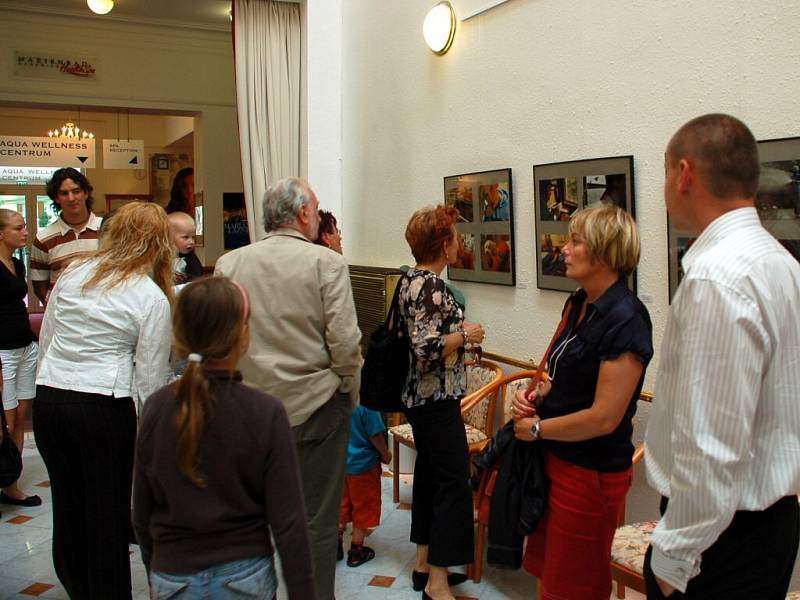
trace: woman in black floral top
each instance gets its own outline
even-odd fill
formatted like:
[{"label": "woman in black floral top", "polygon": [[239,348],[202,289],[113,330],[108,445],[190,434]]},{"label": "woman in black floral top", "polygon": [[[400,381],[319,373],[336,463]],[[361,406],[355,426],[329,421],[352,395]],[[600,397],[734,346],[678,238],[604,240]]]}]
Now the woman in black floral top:
[{"label": "woman in black floral top", "polygon": [[467,388],[463,357],[465,343],[482,343],[484,332],[480,325],[464,321],[462,311],[439,275],[444,267],[457,259],[458,238],[454,225],[458,214],[455,209],[440,207],[421,209],[413,215],[406,229],[406,237],[417,264],[402,278],[399,307],[410,343],[410,369],[403,396],[408,421],[412,428],[417,454],[414,475],[411,539],[418,547],[412,579],[415,590],[425,589],[424,597],[453,600],[449,585],[466,580],[462,574],[447,574],[447,567],[471,563],[473,559],[473,520],[471,491],[468,485],[468,449],[464,427],[460,412],[460,402]]}]

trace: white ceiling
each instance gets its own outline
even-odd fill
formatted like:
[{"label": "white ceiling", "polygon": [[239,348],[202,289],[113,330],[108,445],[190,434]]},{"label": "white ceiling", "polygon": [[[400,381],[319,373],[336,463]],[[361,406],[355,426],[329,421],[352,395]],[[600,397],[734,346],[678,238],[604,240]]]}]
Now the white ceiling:
[{"label": "white ceiling", "polygon": [[89,10],[85,0],[0,0],[0,8],[53,15],[75,16],[108,21],[121,21],[155,25],[224,31],[230,31],[230,19],[228,13],[231,6],[231,0],[116,0],[113,10],[106,15],[96,15]]}]

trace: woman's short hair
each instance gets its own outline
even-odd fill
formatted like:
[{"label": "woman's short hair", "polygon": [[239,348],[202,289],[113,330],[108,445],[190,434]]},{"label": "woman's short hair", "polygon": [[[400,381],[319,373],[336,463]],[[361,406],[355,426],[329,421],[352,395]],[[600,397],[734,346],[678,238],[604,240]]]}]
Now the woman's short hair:
[{"label": "woman's short hair", "polygon": [[453,227],[457,220],[458,212],[454,207],[447,207],[441,205],[433,207],[427,207],[414,212],[406,228],[405,237],[410,247],[412,253],[417,263],[429,263],[438,260],[443,253],[445,244],[451,241],[454,235]]},{"label": "woman's short hair", "polygon": [[12,218],[17,215],[21,216],[21,214],[16,211],[8,209],[0,208],[0,230],[10,225]]},{"label": "woman's short hair", "polygon": [[569,224],[569,234],[576,233],[583,238],[593,258],[602,262],[621,275],[627,276],[633,272],[639,261],[641,249],[640,239],[636,225],[629,213],[613,204],[599,207],[582,209],[573,214]]},{"label": "woman's short hair", "polygon": [[320,223],[317,238],[314,243],[318,245],[328,246],[322,238],[323,234],[333,234],[337,225],[337,221],[334,215],[330,212],[322,210],[319,210]]}]

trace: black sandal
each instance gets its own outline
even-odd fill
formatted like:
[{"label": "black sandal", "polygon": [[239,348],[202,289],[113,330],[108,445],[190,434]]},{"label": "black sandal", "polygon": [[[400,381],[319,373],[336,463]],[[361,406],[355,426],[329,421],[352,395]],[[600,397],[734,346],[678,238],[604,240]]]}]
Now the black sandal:
[{"label": "black sandal", "polygon": [[0,492],[0,503],[26,507],[34,507],[42,504],[41,498],[37,495],[32,495],[22,499],[14,498],[5,494],[5,492]]},{"label": "black sandal", "polygon": [[351,546],[348,552],[347,565],[349,567],[357,567],[371,560],[375,557],[375,553],[373,549],[369,547],[361,545],[362,546]]}]

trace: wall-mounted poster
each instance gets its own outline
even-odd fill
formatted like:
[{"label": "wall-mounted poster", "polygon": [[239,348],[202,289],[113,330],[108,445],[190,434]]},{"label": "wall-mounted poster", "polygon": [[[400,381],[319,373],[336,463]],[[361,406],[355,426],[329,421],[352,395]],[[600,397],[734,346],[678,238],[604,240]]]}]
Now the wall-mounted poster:
[{"label": "wall-mounted poster", "polygon": [[448,278],[454,280],[471,281],[515,286],[515,258],[513,236],[513,208],[511,168],[452,176],[444,178],[445,204],[456,208],[459,215],[456,227],[459,238],[459,249],[456,263],[448,267]]},{"label": "wall-mounted poster", "polygon": [[[761,162],[759,187],[755,200],[755,205],[763,226],[800,262],[800,137],[758,141],[759,158]],[[694,240],[691,235],[673,229],[668,219],[670,301],[676,291],[683,275],[681,261],[682,256]]]},{"label": "wall-mounted poster", "polygon": [[248,222],[245,205],[245,197],[243,193],[223,193],[223,221],[224,249],[229,250],[241,247],[250,243]]},{"label": "wall-mounted poster", "polygon": [[[633,156],[615,157],[534,165],[535,230],[537,271],[537,284],[538,288],[573,292],[578,285],[566,277],[566,268],[562,249],[568,240],[568,223],[573,214],[580,209],[611,204],[618,206],[635,216],[634,201]],[[631,290],[636,291],[635,273],[629,277],[628,283]]]}]

